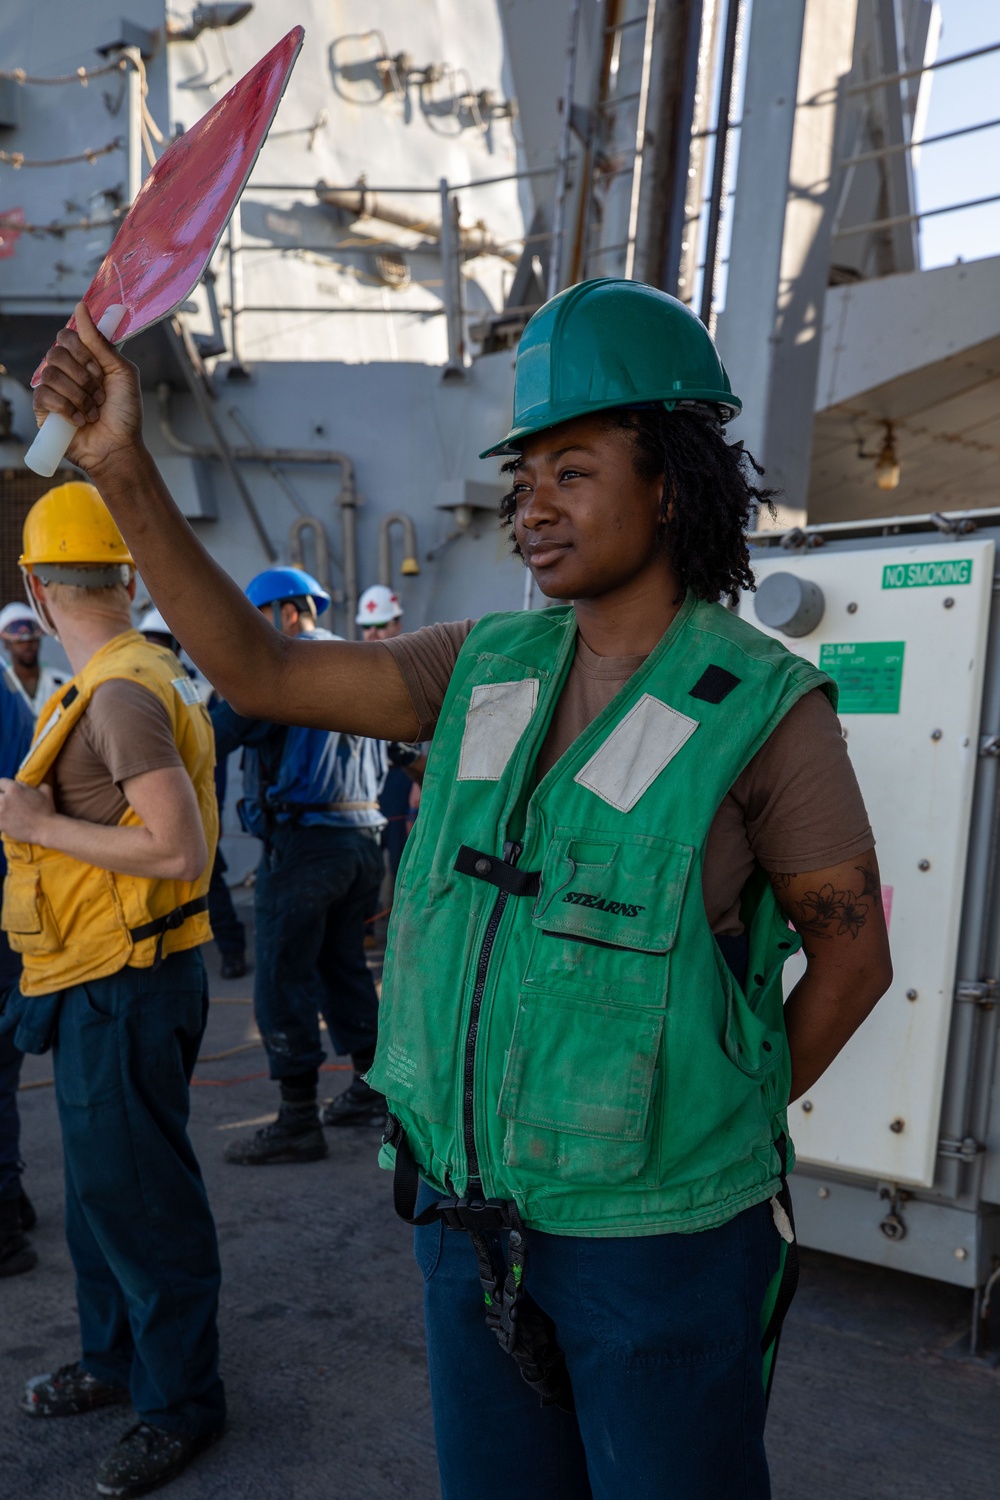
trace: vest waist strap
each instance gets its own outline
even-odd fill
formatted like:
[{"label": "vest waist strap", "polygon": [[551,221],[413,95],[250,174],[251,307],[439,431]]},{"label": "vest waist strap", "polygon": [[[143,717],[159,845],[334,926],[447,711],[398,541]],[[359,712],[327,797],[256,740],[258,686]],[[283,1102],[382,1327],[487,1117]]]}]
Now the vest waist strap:
[{"label": "vest waist strap", "polygon": [[207,894],[187,902],[161,917],[130,929],[130,937],[137,943],[155,937],[159,937],[182,926],[189,918],[207,911],[209,906]]}]

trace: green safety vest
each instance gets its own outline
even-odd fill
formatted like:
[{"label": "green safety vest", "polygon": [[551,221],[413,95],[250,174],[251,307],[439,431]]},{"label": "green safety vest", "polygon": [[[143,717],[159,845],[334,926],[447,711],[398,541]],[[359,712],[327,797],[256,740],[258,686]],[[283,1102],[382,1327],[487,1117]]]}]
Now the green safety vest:
[{"label": "green safety vest", "polygon": [[441,1192],[515,1200],[527,1226],[564,1235],[619,1236],[708,1229],[774,1194],[781,1178],[775,1141],[784,1129],[791,1065],[783,1023],[781,969],[801,943],[783,919],[764,873],[758,870],[743,892],[741,915],[750,937],[746,992],[737,984],[708,925],[701,886],[705,844],[715,813],[740,772],[793,704],[817,685],[836,690],[821,672],[722,607],[688,598],[653,653],[537,785],[535,763],[576,649],[576,621],[571,606],[486,617],[472,630],[456,662],[429,756],[418,818],[399,872],[384,975],[377,1056],[368,1081],[386,1094],[423,1176]]}]

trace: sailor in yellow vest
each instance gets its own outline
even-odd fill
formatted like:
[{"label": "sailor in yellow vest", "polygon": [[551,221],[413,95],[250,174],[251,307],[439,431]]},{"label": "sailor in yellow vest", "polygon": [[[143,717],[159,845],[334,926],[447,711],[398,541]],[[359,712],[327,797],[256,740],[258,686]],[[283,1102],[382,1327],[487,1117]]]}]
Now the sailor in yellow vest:
[{"label": "sailor in yellow vest", "polygon": [[129,1497],[170,1479],[222,1432],[226,1408],[218,1370],[216,1318],[220,1270],[214,1224],[187,1131],[190,1079],[206,1021],[209,996],[200,946],[210,938],[206,895],[218,829],[212,729],[199,695],[173,653],[148,643],[130,626],[135,570],[124,541],[94,486],[73,481],[47,492],[27,514],[21,563],[31,604],[43,629],[59,638],[76,675],[42,707],[34,740],[15,780],[0,780],[0,828],[8,861],[2,927],[24,963],[21,984],[0,1024],[14,1026],[23,1051],[52,1051],[65,1161],[67,1238],[76,1273],[82,1357],[27,1384],[22,1407],[33,1418],[63,1416],[130,1401],[139,1419],[98,1468],[98,1493]]},{"label": "sailor in yellow vest", "polygon": [[[38,417],[53,409],[78,425],[70,456],[92,475],[130,540],[159,608],[217,688],[241,713],[382,738],[433,739],[418,823],[405,851],[390,933],[372,1085],[388,1097],[396,1208],[416,1226],[443,1500],[618,1500],[766,1500],[765,1391],[795,1266],[788,1191],[787,1105],[813,1087],[889,985],[891,970],[872,834],[834,711],[835,685],[820,672],[723,605],[754,584],[745,530],[756,505],[768,503],[749,456],[723,430],[741,406],[707,330],[681,302],[636,282],[600,279],[565,289],[530,319],[517,352],[513,427],[483,455],[504,454],[511,484],[500,513],[550,607],[425,629],[386,642],[301,645],[271,632],[189,532],[142,444],[138,374],[96,331],[81,303],[75,332],[61,331],[34,401]],[[781,965],[802,945],[806,970],[783,1005]],[[216,629],[204,633],[202,599],[212,596]]]}]

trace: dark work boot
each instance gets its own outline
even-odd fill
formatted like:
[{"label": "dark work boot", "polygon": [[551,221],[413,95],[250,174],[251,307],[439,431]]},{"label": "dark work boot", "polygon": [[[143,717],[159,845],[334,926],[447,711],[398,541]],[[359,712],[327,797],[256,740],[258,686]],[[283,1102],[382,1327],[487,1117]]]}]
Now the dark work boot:
[{"label": "dark work boot", "polygon": [[225,1161],[235,1164],[256,1165],[317,1161],[328,1155],[328,1147],[319,1120],[315,1083],[301,1084],[293,1080],[284,1080],[281,1085],[282,1100],[277,1119],[257,1131],[253,1136],[235,1141],[225,1149]]},{"label": "dark work boot", "polygon": [[26,1192],[22,1188],[19,1200],[19,1228],[24,1233],[30,1232],[37,1223],[37,1214],[33,1205]]},{"label": "dark work boot", "polygon": [[384,1128],[387,1118],[387,1109],[385,1097],[368,1086],[360,1072],[356,1071],[352,1082],[349,1087],[326,1104],[322,1114],[323,1124],[329,1126],[363,1126]]},{"label": "dark work boot", "polygon": [[243,977],[247,972],[247,964],[244,950],[236,950],[223,954],[221,960],[220,974],[222,979],[237,979]]},{"label": "dark work boot", "polygon": [[198,1436],[186,1433],[167,1431],[145,1422],[140,1422],[126,1432],[100,1465],[97,1475],[96,1490],[99,1495],[125,1500],[141,1495],[168,1483],[180,1475],[193,1459],[222,1436],[222,1427],[208,1434]]},{"label": "dark work boot", "polygon": [[0,1277],[10,1277],[25,1273],[37,1266],[38,1260],[37,1254],[21,1228],[22,1221],[21,1198],[0,1200]]},{"label": "dark work boot", "polygon": [[88,1372],[77,1361],[61,1367],[51,1373],[33,1377],[27,1381],[20,1408],[31,1417],[60,1417],[87,1413],[109,1405],[126,1404],[131,1400],[128,1388],[105,1382]]}]

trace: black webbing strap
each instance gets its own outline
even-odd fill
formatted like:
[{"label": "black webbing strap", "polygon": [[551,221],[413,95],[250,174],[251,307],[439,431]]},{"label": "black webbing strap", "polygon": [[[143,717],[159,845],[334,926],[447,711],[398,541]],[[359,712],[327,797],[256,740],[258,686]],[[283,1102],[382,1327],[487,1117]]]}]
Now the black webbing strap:
[{"label": "black webbing strap", "polygon": [[486,881],[504,893],[519,897],[535,897],[540,889],[540,872],[524,871],[494,855],[490,855],[463,845],[460,849],[454,867],[457,872]]},{"label": "black webbing strap", "polygon": [[430,1224],[440,1217],[438,1202],[416,1215],[417,1198],[420,1184],[419,1170],[399,1120],[390,1113],[382,1142],[395,1148],[395,1163],[393,1179],[393,1205],[397,1216],[409,1225],[417,1227]]},{"label": "black webbing strap", "polygon": [[792,1202],[787,1180],[787,1137],[782,1133],[775,1143],[780,1160],[781,1176],[777,1200],[787,1216],[793,1235],[791,1242],[784,1242],[784,1256],[778,1292],[766,1327],[761,1337],[761,1351],[765,1357],[773,1345],[773,1352],[767,1381],[766,1398],[769,1402],[783,1322],[797,1290],[800,1271],[798,1243],[795,1235]]},{"label": "black webbing strap", "polygon": [[486,1307],[486,1322],[504,1352],[513,1358],[524,1381],[534,1390],[542,1406],[555,1405],[570,1414],[576,1409],[564,1353],[559,1345],[554,1321],[534,1302],[523,1286],[526,1262],[526,1234],[515,1203],[507,1206],[512,1221],[509,1228],[506,1266],[498,1243],[495,1258],[488,1239],[477,1231],[470,1231]]},{"label": "black webbing strap", "polygon": [[162,961],[162,950],[163,940],[167,932],[178,929],[191,917],[207,911],[209,904],[207,894],[181,905],[164,916],[130,929],[130,936],[135,944],[153,937],[158,939],[155,952],[153,968],[157,969]]},{"label": "black webbing strap", "polygon": [[[419,1214],[415,1213],[420,1181],[419,1170],[399,1120],[390,1113],[384,1142],[396,1148],[392,1198],[397,1215],[410,1225],[423,1226],[440,1220],[447,1229],[467,1231],[474,1251],[486,1309],[486,1322],[503,1350],[513,1358],[523,1379],[538,1395],[541,1405],[556,1405],[570,1413],[575,1407],[564,1354],[559,1346],[554,1323],[525,1290],[526,1234],[516,1203],[495,1198],[484,1200],[443,1196]],[[505,1265],[497,1234],[508,1231],[507,1261]]]}]

